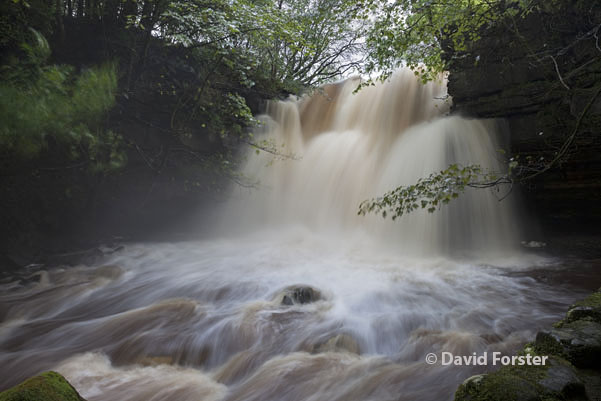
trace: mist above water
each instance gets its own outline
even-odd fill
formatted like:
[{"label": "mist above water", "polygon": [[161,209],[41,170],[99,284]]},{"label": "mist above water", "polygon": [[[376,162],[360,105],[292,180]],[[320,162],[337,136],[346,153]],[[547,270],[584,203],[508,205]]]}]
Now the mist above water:
[{"label": "mist above water", "polygon": [[[514,246],[521,240],[512,198],[500,202],[491,191],[472,191],[433,214],[419,211],[394,222],[374,216],[357,217],[358,203],[456,163],[477,163],[494,170],[503,168],[497,156],[502,143],[493,123],[445,117],[444,83],[419,84],[410,72],[399,72],[391,82],[352,94],[356,81],[327,86],[307,99],[270,104],[261,138],[271,139],[284,153],[297,155],[295,159],[273,160],[273,155],[249,153],[244,174],[261,182],[256,188],[234,188],[231,201],[221,211],[221,224],[212,240],[174,243],[129,244],[94,266],[60,267],[23,273],[0,283],[0,390],[47,369],[59,370],[88,401],[125,399],[129,400],[364,401],[452,399],[455,388],[464,379],[484,368],[431,365],[424,363],[426,353],[448,351],[462,356],[486,351],[511,353],[558,317],[580,294],[572,288],[554,286],[511,272],[533,267],[554,269],[552,262],[522,256]],[[290,287],[311,288],[316,295],[310,303],[286,302]]]}]

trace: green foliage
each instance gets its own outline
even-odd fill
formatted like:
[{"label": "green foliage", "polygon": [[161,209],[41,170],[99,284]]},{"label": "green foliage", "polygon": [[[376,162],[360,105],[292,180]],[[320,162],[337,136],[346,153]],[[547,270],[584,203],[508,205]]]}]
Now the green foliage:
[{"label": "green foliage", "polygon": [[[46,2],[35,18],[32,13],[37,0],[11,0],[4,6],[9,14],[23,23],[5,26],[16,33],[6,36],[6,48],[14,50],[4,63],[0,90],[2,94],[0,117],[5,123],[0,132],[0,149],[30,160],[54,145],[68,149],[70,157],[95,162],[112,154],[121,133],[139,154],[136,136],[119,131],[118,125],[140,124],[153,132],[161,149],[143,149],[143,157],[149,166],[159,171],[164,165],[183,163],[182,158],[172,158],[183,149],[193,152],[193,163],[198,163],[199,156],[208,161],[210,153],[220,152],[231,161],[241,143],[254,143],[248,135],[248,127],[255,124],[251,110],[256,111],[263,100],[301,93],[325,82],[340,78],[359,65],[360,59],[354,54],[362,49],[367,21],[358,17],[359,5],[350,0],[127,0],[103,0],[92,2]],[[123,96],[119,98],[119,114],[114,113],[111,123],[102,120],[114,103],[117,75]],[[43,36],[51,39],[55,60],[67,59],[75,67],[48,65],[50,49]],[[104,158],[103,169],[124,159],[118,156]],[[98,68],[88,68],[108,58],[117,63]],[[273,147],[259,145],[257,149],[268,151]],[[73,56],[73,49],[87,49]],[[28,29],[30,25],[45,36]]]},{"label": "green foliage", "polygon": [[[196,153],[204,147],[212,146],[226,155],[236,154],[235,148],[242,143],[250,143],[261,151],[273,151],[273,147],[254,144],[247,128],[256,123],[247,101],[250,97],[256,108],[258,99],[279,97],[289,93],[299,93],[323,82],[341,77],[343,73],[358,65],[353,53],[360,48],[359,38],[364,31],[354,16],[353,3],[348,0],[259,1],[253,0],[193,0],[195,1],[169,1],[155,19],[150,21],[141,14],[129,15],[129,29],[132,33],[140,29],[151,30],[159,42],[149,42],[153,61],[145,63],[143,73],[134,76],[133,88],[152,88],[152,92],[144,96],[144,100],[152,99],[164,109],[170,109],[171,117],[167,129],[184,145]],[[161,63],[151,64],[158,59]]]},{"label": "green foliage", "polygon": [[508,2],[503,0],[399,0],[392,2],[385,0],[372,0],[369,4],[369,9],[375,16],[375,21],[367,39],[369,53],[366,67],[367,73],[382,72],[381,79],[386,78],[401,65],[405,65],[412,69],[425,81],[436,79],[439,74],[446,70],[447,65],[442,56],[445,49],[450,49],[454,52],[468,51],[468,44],[479,39],[483,27],[497,22],[504,18],[514,18],[524,16],[540,5],[535,1],[520,0]]},{"label": "green foliage", "polygon": [[169,41],[189,47],[209,46],[230,52],[244,64],[236,66],[244,73],[263,81],[270,80],[284,85],[289,91],[296,92],[303,86],[311,86],[340,77],[350,69],[358,66],[355,53],[361,49],[360,39],[364,32],[364,27],[355,16],[353,3],[347,0],[264,1],[240,0],[229,1],[217,0],[188,2],[171,2],[157,25]]},{"label": "green foliage", "polygon": [[455,199],[469,187],[479,188],[492,187],[501,183],[508,183],[507,177],[484,171],[479,165],[470,165],[462,167],[452,163],[447,169],[431,174],[426,178],[419,179],[416,184],[399,187],[386,193],[381,197],[365,201],[360,204],[358,214],[363,215],[370,213],[381,214],[385,219],[389,214],[394,221],[405,214],[421,208],[431,213]]},{"label": "green foliage", "polygon": [[280,29],[267,38],[260,32],[254,32],[255,40],[263,39],[258,55],[264,70],[270,72],[272,79],[278,79],[288,84],[296,82],[306,86],[314,86],[343,76],[354,69],[358,70],[364,47],[362,39],[366,32],[366,23],[355,15],[356,3],[345,0],[305,0],[301,1],[284,1],[279,3],[279,7],[270,13],[281,16]]},{"label": "green foliage", "polygon": [[42,35],[34,31],[35,44],[23,44],[24,59],[16,63],[3,66],[3,79],[0,83],[0,148],[4,152],[10,152],[18,158],[30,159],[38,156],[40,152],[51,144],[67,150],[72,159],[89,158],[93,170],[114,168],[123,163],[123,156],[117,150],[119,137],[112,133],[104,130],[103,119],[114,104],[116,85],[115,65],[110,64],[85,70],[78,74],[70,66],[44,65],[51,52],[48,44]]},{"label": "green foliage", "polygon": [[50,35],[53,29],[55,6],[55,2],[44,0],[8,0],[0,2],[0,53],[4,56],[19,53],[19,48],[21,44],[31,40],[32,33],[29,27],[33,27],[44,35]]}]

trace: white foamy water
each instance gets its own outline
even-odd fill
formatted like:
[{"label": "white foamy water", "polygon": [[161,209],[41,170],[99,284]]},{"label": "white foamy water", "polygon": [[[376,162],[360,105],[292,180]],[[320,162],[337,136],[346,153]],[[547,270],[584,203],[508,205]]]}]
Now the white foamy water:
[{"label": "white foamy water", "polygon": [[[559,316],[580,295],[572,289],[549,285],[512,272],[548,263],[519,253],[515,245],[523,240],[513,199],[501,202],[491,191],[472,191],[435,214],[418,212],[393,223],[378,217],[357,217],[359,202],[445,167],[450,163],[478,163],[493,169],[501,168],[497,152],[503,141],[492,123],[443,116],[446,105],[438,99],[444,92],[444,85],[420,86],[411,75],[401,72],[390,83],[352,95],[353,81],[328,87],[311,99],[271,104],[264,135],[301,159],[272,161],[269,155],[249,154],[245,174],[261,181],[256,189],[234,189],[213,240],[172,243],[129,244],[97,265],[50,269],[27,279],[0,284],[0,390],[49,368],[62,372],[87,400],[304,400],[327,401],[450,400],[459,382],[484,368],[426,365],[425,354],[447,351],[462,355],[492,351],[511,353]],[[311,287],[317,296],[308,304],[285,302],[288,288]]]},{"label": "white foamy water", "polygon": [[[499,268],[444,259],[409,259],[379,247],[367,237],[342,243],[303,229],[289,231],[285,236],[276,231],[219,241],[130,245],[105,261],[107,268],[86,266],[48,271],[44,282],[2,292],[0,299],[4,318],[0,331],[0,367],[3,388],[41,371],[54,368],[65,375],[88,400],[385,400],[450,399],[457,383],[477,371],[472,367],[447,367],[424,364],[426,353],[448,351],[460,354],[488,351],[512,352],[555,318],[578,296],[566,290],[546,285],[527,277],[507,276],[512,267]],[[282,305],[282,291],[290,285],[308,285],[320,291],[322,298],[312,304]],[[349,336],[355,345],[319,348],[337,335]]]}]

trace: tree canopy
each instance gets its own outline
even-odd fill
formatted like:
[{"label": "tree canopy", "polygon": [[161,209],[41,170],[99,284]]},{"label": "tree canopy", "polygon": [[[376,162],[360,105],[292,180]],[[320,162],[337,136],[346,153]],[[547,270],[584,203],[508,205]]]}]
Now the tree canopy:
[{"label": "tree canopy", "polygon": [[[172,160],[177,163],[188,158],[192,164],[217,165],[232,173],[231,162],[238,142],[253,143],[246,127],[255,124],[251,109],[257,110],[261,101],[291,93],[298,94],[325,82],[340,78],[360,65],[367,23],[357,16],[356,7],[350,0],[139,0],[15,0],[2,4],[2,40],[0,44],[3,68],[12,73],[2,77],[3,102],[1,116],[6,122],[0,146],[17,154],[35,154],[47,144],[50,137],[72,139],[72,143],[60,142],[71,148],[85,136],[90,143],[108,137],[124,153],[136,151],[150,168],[158,171]],[[150,149],[128,134],[121,141],[119,127],[133,124],[160,132],[160,149]],[[102,127],[95,123],[81,134],[88,118],[97,121],[102,115],[106,116]],[[23,117],[9,121],[18,104],[28,104],[19,110]],[[45,53],[32,62],[32,54],[42,48]],[[37,73],[35,78],[25,79],[34,69]],[[76,158],[84,155],[80,152],[71,152]],[[83,85],[87,98],[82,97]]]},{"label": "tree canopy", "polygon": [[370,0],[368,8],[374,21],[367,38],[368,60],[366,67],[366,73],[380,72],[383,80],[402,65],[413,69],[425,81],[433,79],[448,68],[449,58],[442,57],[445,51],[460,52],[467,50],[468,44],[479,39],[483,28],[497,23],[506,18],[521,18],[535,10],[557,4],[556,0],[543,2],[534,0],[397,0],[392,2],[385,0]]}]

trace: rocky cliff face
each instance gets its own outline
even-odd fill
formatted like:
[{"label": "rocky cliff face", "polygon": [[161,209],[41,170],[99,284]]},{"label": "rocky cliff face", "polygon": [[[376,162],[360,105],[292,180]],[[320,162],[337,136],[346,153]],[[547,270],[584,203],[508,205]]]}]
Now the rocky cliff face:
[{"label": "rocky cliff face", "polygon": [[501,118],[507,120],[511,136],[512,156],[517,157],[520,165],[539,169],[554,159],[575,132],[574,138],[561,162],[551,169],[522,184],[533,208],[542,214],[546,221],[560,222],[564,227],[601,219],[601,141],[601,96],[596,95],[601,85],[601,4],[597,0],[565,1],[559,6],[544,6],[524,18],[506,19],[486,28],[477,42],[471,44],[468,51],[458,52],[448,49],[446,56],[450,62],[449,93],[453,98],[453,112],[479,118]]}]

